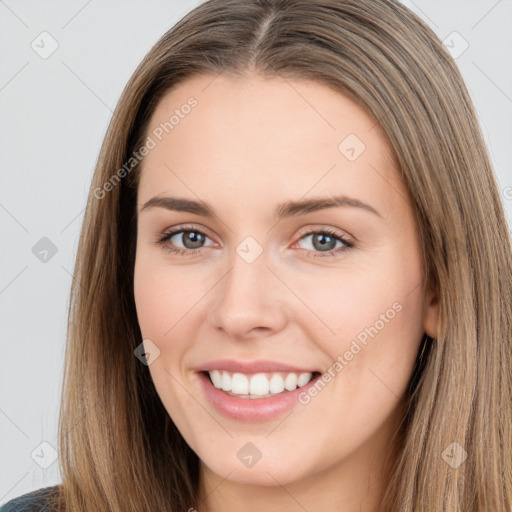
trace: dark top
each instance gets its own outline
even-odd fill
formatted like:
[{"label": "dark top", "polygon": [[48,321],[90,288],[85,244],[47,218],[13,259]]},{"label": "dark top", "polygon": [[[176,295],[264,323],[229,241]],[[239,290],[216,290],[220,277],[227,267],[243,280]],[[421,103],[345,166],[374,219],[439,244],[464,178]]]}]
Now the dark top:
[{"label": "dark top", "polygon": [[57,491],[60,486],[56,485],[54,486],[46,487],[22,495],[11,500],[0,507],[0,512],[49,512],[49,508],[47,508],[46,503],[47,498]]}]

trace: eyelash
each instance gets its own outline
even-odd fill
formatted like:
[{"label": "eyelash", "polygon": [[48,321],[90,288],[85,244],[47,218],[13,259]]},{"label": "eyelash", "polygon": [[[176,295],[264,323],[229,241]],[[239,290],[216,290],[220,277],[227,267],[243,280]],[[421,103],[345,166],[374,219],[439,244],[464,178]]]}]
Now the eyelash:
[{"label": "eyelash", "polygon": [[[167,243],[175,234],[189,232],[198,233],[209,238],[207,234],[193,226],[182,226],[166,232],[159,235],[159,239],[155,243],[164,247],[168,252],[186,256],[190,256],[200,251],[203,247],[195,249],[183,249]],[[309,231],[301,236],[299,240],[301,240],[307,236],[314,234],[325,234],[343,243],[345,247],[343,247],[324,252],[318,251],[306,250],[308,254],[313,253],[315,257],[335,257],[338,253],[343,252],[355,247],[355,244],[341,236],[335,231],[328,228],[323,228],[321,229]]]}]

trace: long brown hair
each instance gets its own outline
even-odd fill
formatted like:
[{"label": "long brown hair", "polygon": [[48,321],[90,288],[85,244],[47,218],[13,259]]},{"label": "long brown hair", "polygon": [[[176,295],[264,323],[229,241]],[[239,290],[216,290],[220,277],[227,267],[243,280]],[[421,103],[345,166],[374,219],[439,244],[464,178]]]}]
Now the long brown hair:
[{"label": "long brown hair", "polygon": [[[439,329],[437,339],[425,339],[408,394],[399,454],[383,496],[381,510],[393,512],[491,512],[512,509],[512,395],[511,368],[512,312],[512,255],[511,240],[491,164],[473,106],[457,66],[434,32],[420,19],[396,0],[208,0],[191,11],[156,43],[133,74],[121,96],[104,139],[91,186],[78,248],[70,305],[65,370],[59,428],[62,483],[60,498],[62,509],[80,512],[185,511],[198,506],[199,459],[185,442],[158,398],[147,367],[133,355],[142,339],[136,316],[133,292],[138,162],[133,156],[147,136],[149,119],[161,97],[177,84],[197,73],[236,73],[255,70],[263,76],[315,80],[351,98],[373,116],[388,137],[409,190],[418,224],[424,263],[424,285],[437,289],[440,303]],[[443,460],[443,454],[454,443],[467,453],[467,458],[457,469]]]}]

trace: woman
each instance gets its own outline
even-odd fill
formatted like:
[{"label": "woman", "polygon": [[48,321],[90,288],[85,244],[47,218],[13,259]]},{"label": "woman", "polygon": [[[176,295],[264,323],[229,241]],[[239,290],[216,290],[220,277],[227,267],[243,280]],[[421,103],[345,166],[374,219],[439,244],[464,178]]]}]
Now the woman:
[{"label": "woman", "polygon": [[[92,184],[78,251],[72,295],[60,429],[60,459],[63,484],[27,498],[49,510],[103,511],[178,510],[313,510],[405,512],[510,510],[512,506],[511,417],[512,251],[503,208],[474,108],[456,65],[432,30],[398,2],[379,0],[254,1],[208,0],[189,13],[152,48],[126,86],[106,135]],[[1,510],[22,510],[16,499]]]}]

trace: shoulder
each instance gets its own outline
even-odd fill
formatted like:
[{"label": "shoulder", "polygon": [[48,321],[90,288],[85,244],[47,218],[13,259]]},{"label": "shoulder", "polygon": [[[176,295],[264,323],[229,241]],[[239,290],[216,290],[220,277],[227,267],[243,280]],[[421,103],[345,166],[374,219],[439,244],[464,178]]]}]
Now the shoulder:
[{"label": "shoulder", "polygon": [[1,506],[0,507],[0,512],[50,512],[50,510],[46,504],[48,498],[59,492],[60,485],[51,486],[43,488],[24,494],[13,499]]}]

